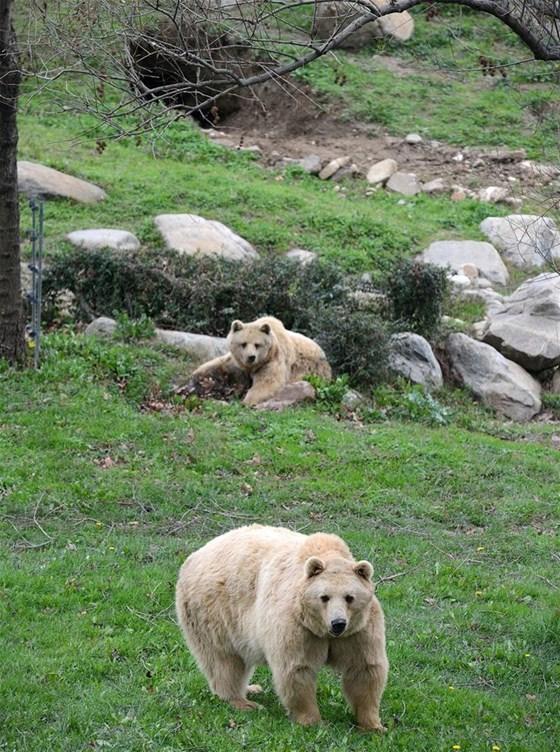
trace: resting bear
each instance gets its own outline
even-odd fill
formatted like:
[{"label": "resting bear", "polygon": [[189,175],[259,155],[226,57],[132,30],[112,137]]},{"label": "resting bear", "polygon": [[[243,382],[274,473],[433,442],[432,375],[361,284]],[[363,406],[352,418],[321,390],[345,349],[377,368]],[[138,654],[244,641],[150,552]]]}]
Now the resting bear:
[{"label": "resting bear", "polygon": [[233,321],[228,337],[230,353],[214,359],[199,367],[193,374],[193,379],[218,372],[249,374],[253,382],[243,400],[246,405],[255,405],[269,399],[284,386],[305,376],[315,374],[327,379],[331,378],[331,369],[323,351],[314,341],[300,334],[286,330],[281,321],[273,317],[267,316],[245,324],[239,320]]},{"label": "resting bear", "polygon": [[214,693],[238,709],[251,709],[259,706],[247,699],[247,693],[260,691],[260,687],[249,684],[254,667],[266,663],[271,669],[276,692],[291,717],[303,725],[317,724],[321,719],[316,697],[317,673],[326,664],[342,674],[344,692],[355,714],[358,725],[366,730],[384,730],[379,717],[380,700],[386,683],[388,664],[385,648],[384,614],[374,592],[371,563],[364,561],[355,562],[345,542],[335,535],[319,533],[308,536],[282,528],[254,525],[233,530],[212,540],[187,558],[180,571],[176,589],[177,616],[188,646]]}]

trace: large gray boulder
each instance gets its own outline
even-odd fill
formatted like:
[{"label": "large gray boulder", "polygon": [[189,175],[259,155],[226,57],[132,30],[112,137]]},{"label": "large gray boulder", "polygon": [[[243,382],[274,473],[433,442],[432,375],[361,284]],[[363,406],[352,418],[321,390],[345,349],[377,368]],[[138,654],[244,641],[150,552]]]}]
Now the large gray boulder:
[{"label": "large gray boulder", "polygon": [[169,330],[155,329],[155,335],[156,339],[163,343],[177,348],[186,352],[195,359],[204,362],[225,354],[229,351],[229,347],[225,338],[196,334],[186,332]]},{"label": "large gray boulder", "polygon": [[449,335],[446,344],[446,348],[451,368],[458,380],[486,405],[502,415],[516,421],[526,421],[534,417],[541,410],[541,385],[519,365],[507,359],[489,345],[477,341],[460,332]]},{"label": "large gray boulder", "polygon": [[424,338],[417,334],[407,332],[394,335],[390,339],[389,366],[392,371],[414,383],[420,384],[429,390],[436,390],[442,387],[443,380],[441,368],[429,344]]},{"label": "large gray boulder", "polygon": [[536,215],[511,215],[504,217],[489,217],[481,223],[480,228],[498,250],[502,252],[504,257],[516,266],[523,268],[541,267],[552,260],[560,257],[560,235],[553,220],[549,218]]},{"label": "large gray boulder", "polygon": [[[171,330],[155,329],[155,339],[160,342],[179,349],[185,352],[197,361],[204,362],[227,353],[229,349],[226,338],[216,337]],[[90,323],[85,330],[85,335],[114,336],[118,325],[116,321],[108,317],[99,317]]]},{"label": "large gray boulder", "polygon": [[181,254],[193,256],[215,256],[230,260],[245,261],[258,258],[258,254],[251,244],[219,221],[211,220],[192,214],[164,214],[155,217],[155,223],[163,238],[167,247]]},{"label": "large gray boulder", "polygon": [[525,282],[510,296],[504,300],[500,310],[492,314],[483,340],[530,371],[538,372],[560,364],[560,275],[551,272],[542,274]]},{"label": "large gray boulder", "polygon": [[96,185],[40,164],[24,161],[18,161],[18,191],[29,196],[38,196],[46,198],[67,198],[83,203],[96,203],[106,198],[106,193]]},{"label": "large gray boulder", "polygon": [[444,268],[449,267],[457,273],[461,273],[462,267],[466,264],[473,264],[478,270],[479,274],[494,283],[505,285],[509,277],[508,271],[495,247],[486,242],[448,240],[434,242],[420,254],[419,258],[426,263],[430,263]]},{"label": "large gray boulder", "polygon": [[66,237],[68,241],[77,247],[92,250],[96,250],[106,248],[122,251],[137,251],[140,247],[140,243],[136,236],[127,231],[116,229],[89,229],[70,232]]}]

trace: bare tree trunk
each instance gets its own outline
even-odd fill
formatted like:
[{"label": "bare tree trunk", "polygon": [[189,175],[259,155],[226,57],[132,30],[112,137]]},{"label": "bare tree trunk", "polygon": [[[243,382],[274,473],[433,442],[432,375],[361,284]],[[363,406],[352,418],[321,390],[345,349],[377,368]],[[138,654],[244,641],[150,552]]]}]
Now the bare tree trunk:
[{"label": "bare tree trunk", "polygon": [[11,11],[14,0],[0,0],[0,358],[4,358],[13,363],[21,362],[24,354],[24,331],[20,275],[19,210],[17,180],[17,145],[18,137],[16,117],[19,86],[21,77],[18,66],[16,38],[12,23]]}]

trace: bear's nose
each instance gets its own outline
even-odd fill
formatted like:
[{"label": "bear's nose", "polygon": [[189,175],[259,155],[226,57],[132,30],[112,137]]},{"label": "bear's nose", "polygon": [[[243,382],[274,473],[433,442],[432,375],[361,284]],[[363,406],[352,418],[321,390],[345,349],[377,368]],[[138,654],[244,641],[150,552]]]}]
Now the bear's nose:
[{"label": "bear's nose", "polygon": [[247,361],[251,363],[253,363],[255,361],[256,357],[256,355],[251,355],[247,357]]},{"label": "bear's nose", "polygon": [[345,619],[335,619],[331,621],[331,632],[336,636],[340,636],[344,631],[346,629],[347,623]]}]

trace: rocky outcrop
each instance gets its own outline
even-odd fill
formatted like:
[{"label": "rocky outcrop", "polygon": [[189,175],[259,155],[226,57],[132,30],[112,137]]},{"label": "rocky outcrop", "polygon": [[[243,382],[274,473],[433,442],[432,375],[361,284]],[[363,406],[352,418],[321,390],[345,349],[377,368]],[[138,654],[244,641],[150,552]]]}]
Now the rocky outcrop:
[{"label": "rocky outcrop", "polygon": [[35,196],[47,198],[64,198],[87,204],[96,203],[106,198],[105,191],[93,184],[40,164],[26,161],[18,161],[18,190],[30,197]]},{"label": "rocky outcrop", "polygon": [[499,414],[516,421],[526,421],[534,417],[541,410],[541,385],[519,365],[507,359],[489,345],[475,340],[462,333],[450,334],[446,342],[446,349],[452,371],[456,378],[487,406],[493,409]]},{"label": "rocky outcrop", "polygon": [[131,233],[123,230],[113,229],[86,229],[88,230],[73,231],[66,236],[67,240],[75,246],[90,250],[94,250],[106,248],[122,251],[137,251],[140,247],[140,241]]},{"label": "rocky outcrop", "polygon": [[544,273],[525,282],[510,296],[504,300],[501,309],[491,316],[483,340],[497,349],[506,356],[531,371],[538,372],[560,364],[560,276],[555,273]]},{"label": "rocky outcrop", "polygon": [[[201,362],[205,362],[228,352],[227,340],[223,338],[172,330],[155,329],[155,339],[160,342],[177,348],[184,351],[194,359]],[[116,321],[107,317],[99,317],[90,323],[85,331],[85,335],[114,336],[118,326]]]},{"label": "rocky outcrop", "polygon": [[405,332],[391,336],[388,364],[392,371],[414,383],[420,384],[430,390],[436,390],[442,387],[443,381],[441,368],[428,342],[418,334]]},{"label": "rocky outcrop", "polygon": [[196,256],[215,256],[230,260],[245,261],[257,258],[258,254],[251,244],[220,222],[191,214],[166,214],[155,217],[155,223],[163,238],[167,247],[181,254]]},{"label": "rocky outcrop", "polygon": [[444,268],[449,266],[454,272],[461,273],[465,264],[473,264],[478,270],[479,274],[494,283],[505,285],[509,277],[508,271],[497,250],[490,243],[475,241],[462,241],[449,240],[445,241],[436,241],[420,254],[419,258],[426,263],[430,263]]},{"label": "rocky outcrop", "polygon": [[541,267],[552,260],[560,257],[560,235],[554,222],[551,218],[534,215],[510,215],[505,217],[490,217],[481,222],[480,229],[503,255],[509,261],[516,266],[524,268]]}]

